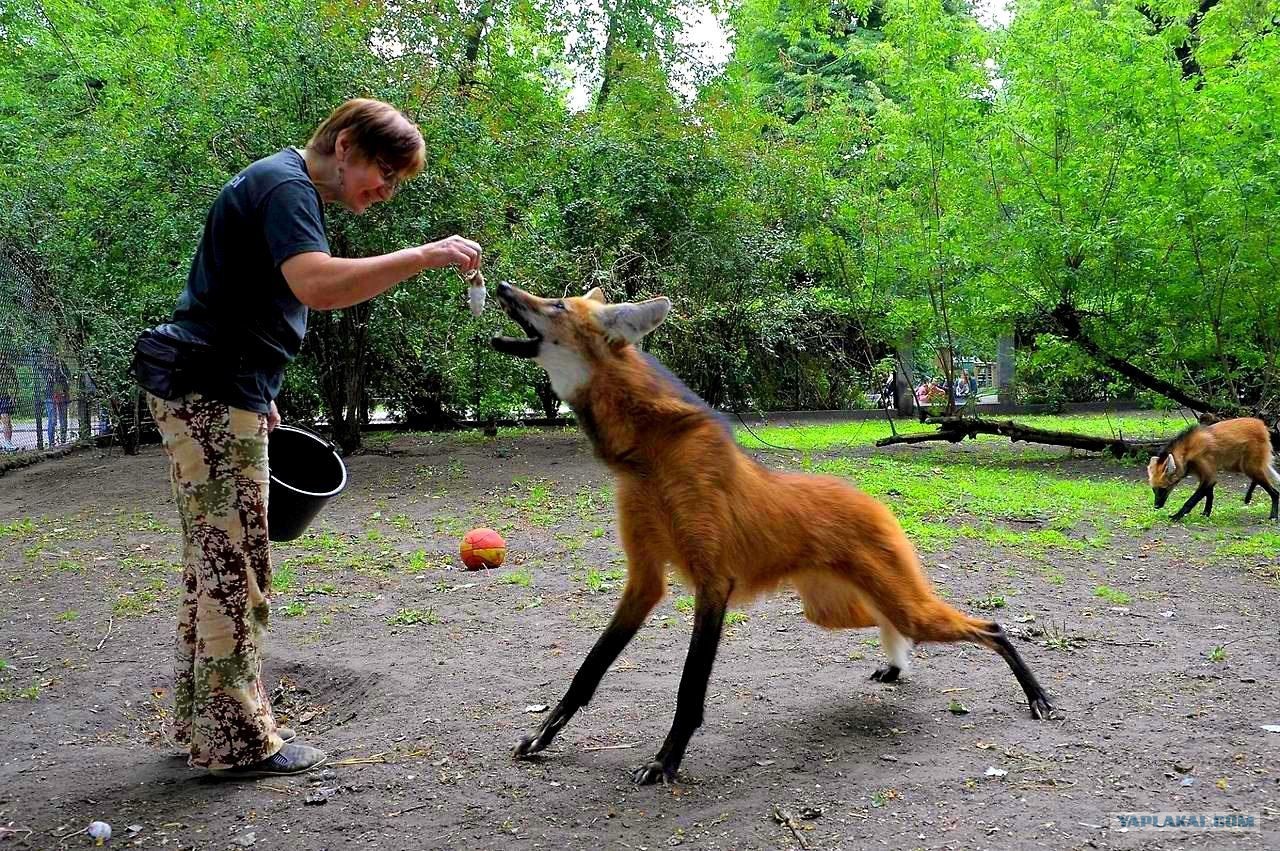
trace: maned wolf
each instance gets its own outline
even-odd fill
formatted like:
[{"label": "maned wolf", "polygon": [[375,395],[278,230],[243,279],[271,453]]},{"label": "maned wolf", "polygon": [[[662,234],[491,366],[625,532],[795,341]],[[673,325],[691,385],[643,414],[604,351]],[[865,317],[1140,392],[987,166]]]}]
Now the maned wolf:
[{"label": "maned wolf", "polygon": [[1033,719],[1049,715],[1050,701],[998,623],[965,616],[935,595],[910,542],[889,509],[838,478],[769,471],[739,450],[727,424],[673,375],[632,345],[663,322],[672,306],[665,297],[638,303],[607,304],[599,288],[580,298],[541,299],[505,283],[497,288],[497,300],[527,337],[494,337],[493,346],[500,352],[537,361],[548,373],[555,393],[571,406],[598,454],[616,476],[620,534],[628,559],[627,581],[618,609],[558,704],[535,733],[519,742],[514,754],[519,758],[543,750],[578,710],[589,702],[602,677],[666,592],[665,566],[672,565],[696,594],[694,626],[671,731],[653,761],[638,769],[633,778],[641,784],[674,779],[692,734],[702,723],[706,691],[727,606],[790,585],[799,592],[807,619],[828,629],[878,626],[889,662],[871,676],[882,682],[893,682],[908,667],[913,642],[973,641],[994,650],[1007,662],[1028,698]]},{"label": "maned wolf", "polygon": [[1272,503],[1269,519],[1280,520],[1280,476],[1273,463],[1270,432],[1261,420],[1254,418],[1234,418],[1207,426],[1195,425],[1183,431],[1167,444],[1148,464],[1149,483],[1154,493],[1156,509],[1163,507],[1173,487],[1190,472],[1196,475],[1200,485],[1172,518],[1180,521],[1201,499],[1205,499],[1204,516],[1211,515],[1218,470],[1242,472],[1251,479],[1244,500],[1247,505],[1251,500],[1255,487],[1259,485],[1270,495]]}]

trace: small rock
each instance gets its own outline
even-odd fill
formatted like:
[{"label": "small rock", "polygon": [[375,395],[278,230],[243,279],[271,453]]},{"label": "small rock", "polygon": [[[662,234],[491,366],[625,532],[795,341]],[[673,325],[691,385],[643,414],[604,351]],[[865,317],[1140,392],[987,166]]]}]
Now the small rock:
[{"label": "small rock", "polygon": [[1180,781],[1180,786],[1185,787],[1191,787],[1194,783],[1194,778],[1190,776],[1186,776]]},{"label": "small rock", "polygon": [[534,704],[528,705],[524,708],[524,713],[541,713],[547,711],[549,707],[545,704]]},{"label": "small rock", "polygon": [[93,821],[88,826],[86,830],[87,834],[96,841],[96,845],[102,845],[111,838],[112,832],[111,826],[107,823],[102,821]]},{"label": "small rock", "polygon": [[323,769],[322,771],[308,775],[309,782],[313,784],[319,784],[336,779],[337,775],[333,769]]},{"label": "small rock", "polygon": [[1280,733],[1280,725],[1263,725],[1262,727],[1265,731],[1273,733]]},{"label": "small rock", "polygon": [[815,820],[821,817],[824,813],[823,809],[819,807],[806,806],[799,809],[799,817],[804,820]]},{"label": "small rock", "polygon": [[130,834],[136,834],[140,832],[144,829],[144,825],[139,824],[128,825],[126,829]]},{"label": "small rock", "polygon": [[326,804],[335,790],[328,788],[322,787],[316,789],[304,798],[304,804],[309,805],[321,805]]},{"label": "small rock", "polygon": [[252,830],[238,835],[231,839],[231,844],[245,848],[253,846],[256,842],[256,834]]},{"label": "small rock", "polygon": [[987,768],[985,772],[985,776],[992,777],[1002,777],[1008,774],[1007,770],[992,766]]},{"label": "small rock", "polygon": [[1181,763],[1175,763],[1173,767],[1179,774],[1190,774],[1194,767],[1193,765],[1188,765]]},{"label": "small rock", "polygon": [[881,760],[888,762],[898,762],[898,757],[892,755],[884,754],[880,756]]},{"label": "small rock", "polygon": [[1159,615],[1163,618],[1169,619],[1175,617],[1175,612],[1171,610],[1159,612]]},{"label": "small rock", "polygon": [[761,760],[757,760],[755,765],[762,767],[766,767],[774,765],[776,761],[771,759],[765,759]]}]

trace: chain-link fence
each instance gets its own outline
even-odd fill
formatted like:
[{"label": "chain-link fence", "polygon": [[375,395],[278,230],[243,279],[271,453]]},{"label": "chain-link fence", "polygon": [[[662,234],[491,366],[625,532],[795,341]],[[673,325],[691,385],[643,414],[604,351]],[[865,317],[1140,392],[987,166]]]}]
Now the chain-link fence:
[{"label": "chain-link fence", "polygon": [[9,247],[0,245],[0,453],[37,452],[84,442],[91,442],[110,433],[110,419],[88,369],[84,367],[72,330],[67,328],[56,310],[49,309],[38,296],[36,270]]}]

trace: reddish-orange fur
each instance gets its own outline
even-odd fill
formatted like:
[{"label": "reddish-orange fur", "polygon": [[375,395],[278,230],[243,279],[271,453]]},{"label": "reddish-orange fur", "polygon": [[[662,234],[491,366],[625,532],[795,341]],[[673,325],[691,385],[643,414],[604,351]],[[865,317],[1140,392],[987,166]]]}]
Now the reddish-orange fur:
[{"label": "reddish-orange fur", "polygon": [[551,374],[553,387],[571,405],[599,455],[616,474],[620,534],[628,559],[627,583],[616,614],[583,663],[565,695],[535,733],[517,744],[517,757],[542,751],[579,708],[589,702],[601,677],[665,593],[667,565],[673,566],[696,595],[694,627],[671,732],[653,761],[636,772],[637,783],[673,778],[693,730],[701,724],[706,684],[716,652],[725,606],[790,586],[800,594],[807,619],[829,629],[880,626],[890,664],[872,676],[890,683],[905,668],[910,648],[908,641],[973,641],[993,649],[1005,659],[1028,697],[1034,718],[1050,712],[1049,700],[998,624],[964,615],[934,594],[913,547],[889,509],[839,478],[769,471],[740,451],[728,427],[703,403],[628,343],[660,323],[670,305],[661,298],[637,305],[604,306],[602,298],[541,300],[508,285],[499,288],[498,300],[531,337],[527,340],[495,338],[495,348],[522,357],[534,357]]},{"label": "reddish-orange fur", "polygon": [[[1148,465],[1149,484],[1156,493],[1157,508],[1162,507],[1171,489],[1187,475],[1194,475],[1199,481],[1199,489],[1175,516],[1175,520],[1185,515],[1194,505],[1198,498],[1207,498],[1204,514],[1209,515],[1212,505],[1212,492],[1220,470],[1244,473],[1251,481],[1246,497],[1248,503],[1255,485],[1261,485],[1272,497],[1272,519],[1276,518],[1277,488],[1280,484],[1280,476],[1274,468],[1269,430],[1261,420],[1253,418],[1235,418],[1210,425],[1192,427],[1176,438],[1158,455],[1151,458]],[[1168,468],[1172,458],[1173,470]]]},{"label": "reddish-orange fur", "polygon": [[672,564],[692,588],[731,584],[733,602],[745,602],[788,582],[802,594],[808,619],[829,629],[877,626],[872,607],[903,634],[918,641],[981,640],[991,623],[963,615],[935,596],[911,544],[888,508],[838,478],[770,471],[746,456],[710,411],[684,400],[629,347],[594,363],[590,387],[574,404],[589,408],[599,430],[597,451],[618,476],[618,514],[629,563],[629,581],[646,601],[660,599],[665,582],[663,565]]},{"label": "reddish-orange fur", "polygon": [[1189,473],[1195,475],[1202,482],[1215,482],[1219,471],[1231,471],[1243,473],[1257,480],[1268,480],[1272,464],[1272,451],[1269,431],[1261,420],[1254,418],[1234,418],[1195,429],[1172,446],[1170,452],[1177,461],[1177,472],[1172,476],[1166,475],[1160,457],[1153,457],[1149,465],[1149,481],[1152,487],[1171,487]]}]

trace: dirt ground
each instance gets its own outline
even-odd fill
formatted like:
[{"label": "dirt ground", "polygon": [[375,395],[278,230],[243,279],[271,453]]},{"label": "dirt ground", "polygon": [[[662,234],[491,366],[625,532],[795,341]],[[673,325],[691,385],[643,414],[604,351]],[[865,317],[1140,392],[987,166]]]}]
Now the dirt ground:
[{"label": "dirt ground", "polygon": [[[995,613],[1054,699],[1060,718],[1036,723],[1008,667],[981,647],[928,645],[917,650],[913,674],[895,686],[867,680],[883,658],[872,631],[828,633],[806,622],[790,593],[757,603],[728,627],[708,693],[706,723],[691,742],[679,784],[635,788],[630,770],[649,759],[668,730],[691,622],[675,588],[603,682],[593,702],[543,755],[514,761],[510,749],[555,704],[613,610],[623,570],[606,472],[575,432],[497,437],[402,435],[348,461],[352,485],[322,516],[318,534],[275,550],[287,587],[274,598],[267,675],[280,719],[331,754],[331,774],[235,784],[209,780],[164,746],[179,546],[161,451],[151,446],[136,458],[86,451],[0,477],[0,826],[0,848],[77,848],[91,844],[79,831],[96,818],[114,826],[113,846],[180,849],[655,848],[1280,848],[1280,736],[1276,673],[1280,668],[1280,594],[1273,553],[1222,561],[1183,526],[1112,538],[1108,561],[1089,551],[1050,555],[1065,582],[1043,582],[1043,558],[971,543],[925,554],[931,577],[956,602],[986,598],[1020,574],[1022,591]],[[1263,814],[1261,834],[1120,832],[1107,819],[1114,811],[1237,811]],[[456,557],[460,533],[477,524],[501,529],[509,543],[509,563],[499,570],[465,573]],[[1113,606],[1093,593],[1101,583],[1134,590],[1129,606]],[[1104,460],[1067,460],[1082,477],[1102,469]],[[1134,500],[1146,504],[1151,496],[1134,468]]]}]

